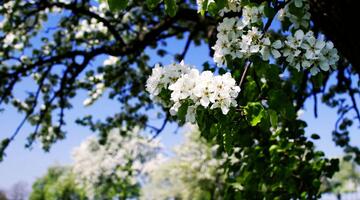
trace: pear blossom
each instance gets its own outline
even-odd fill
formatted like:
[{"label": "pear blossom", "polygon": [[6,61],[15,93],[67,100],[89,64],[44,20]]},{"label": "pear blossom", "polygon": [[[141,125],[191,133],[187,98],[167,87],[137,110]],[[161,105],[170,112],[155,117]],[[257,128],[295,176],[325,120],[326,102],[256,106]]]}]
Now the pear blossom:
[{"label": "pear blossom", "polygon": [[179,63],[181,64],[172,64],[165,67],[162,67],[158,64],[156,64],[154,68],[152,70],[152,74],[148,79],[146,85],[146,90],[154,97],[158,95],[161,91],[162,89],[167,88],[170,84],[174,83],[179,79],[181,75],[189,72],[190,70],[190,66],[184,64],[184,62]]},{"label": "pear blossom", "polygon": [[89,81],[95,84],[95,87],[88,93],[89,97],[83,101],[83,105],[86,107],[91,105],[102,96],[106,88],[105,86],[104,79],[104,75],[103,73],[92,76],[91,76],[87,78],[88,80],[86,81]]},{"label": "pear blossom", "polygon": [[335,68],[335,66],[339,58],[337,51],[331,41],[325,41],[322,37],[315,38],[314,34],[311,30],[305,33],[299,28],[293,35],[289,35],[286,40],[283,51],[283,55],[286,59],[290,66],[294,66],[297,70],[304,69],[309,69],[312,75],[314,75],[321,71],[319,70],[327,71],[331,68]]},{"label": "pear blossom", "polygon": [[[108,28],[102,23],[104,22],[99,22],[97,19],[93,18],[89,19],[91,20],[85,20],[80,21],[80,23],[78,27],[76,27],[77,31],[75,37],[77,39],[83,39],[85,36],[86,35],[103,34],[107,34],[108,30]],[[96,44],[100,42],[95,38],[97,37],[92,37],[91,36],[90,41],[88,37],[88,41],[91,44]],[[83,45],[87,45],[85,42]]]},{"label": "pear blossom", "polygon": [[242,17],[230,17],[232,18],[225,17],[222,22],[218,23],[217,30],[218,31],[216,44],[211,48],[215,50],[214,55],[214,62],[219,66],[223,66],[226,62],[225,58],[229,55],[232,59],[241,58],[247,58],[255,54],[259,53],[262,48],[262,44],[261,39],[263,35],[258,26],[259,21],[260,23],[264,14],[264,8],[261,4],[261,6],[246,6],[242,7]]},{"label": "pear blossom", "polygon": [[185,74],[182,75],[175,83],[171,84],[168,88],[171,92],[172,91],[170,99],[175,102],[180,101],[186,99],[190,97],[191,99],[193,92],[193,91],[196,86],[197,82],[199,78],[199,71],[196,69],[191,69],[189,73]]},{"label": "pear blossom", "polygon": [[4,47],[8,47],[8,46],[12,45],[16,37],[16,35],[12,33],[8,33],[5,37],[3,41],[4,45]]},{"label": "pear blossom", "polygon": [[[200,72],[191,66],[186,65],[182,62],[181,64],[174,64],[163,67],[156,65],[152,74],[147,81],[146,88],[152,97],[160,102],[170,101],[170,115],[176,115],[180,107],[186,102],[188,103],[186,118],[187,122],[195,123],[196,109],[199,106],[211,109],[220,108],[223,114],[227,114],[231,107],[236,107],[237,105],[236,98],[241,89],[236,85],[236,81],[231,77],[230,72],[222,75],[215,75],[209,71]],[[170,99],[161,99],[160,94],[164,90],[170,91]]]},{"label": "pear blossom", "polygon": [[269,60],[271,54],[275,59],[281,57],[280,49],[283,45],[281,41],[280,40],[276,40],[272,45],[270,39],[266,37],[262,39],[262,49],[260,50],[261,56],[262,54],[262,59],[266,61]]},{"label": "pear blossom", "polygon": [[[243,12],[242,18],[236,17],[229,18],[225,17],[218,25],[217,41],[213,47],[214,51],[213,59],[216,64],[221,67],[227,64],[226,58],[239,59],[248,58],[253,55],[259,55],[265,61],[269,61],[271,57],[276,60],[282,57],[289,65],[294,67],[298,70],[305,69],[309,69],[312,75],[317,74],[320,70],[327,71],[331,68],[334,68],[339,58],[337,51],[333,46],[333,42],[326,41],[321,37],[316,38],[313,32],[309,31],[305,33],[300,29],[296,30],[285,39],[272,41],[271,38],[263,34],[255,24],[260,20],[264,9],[260,6],[254,7],[245,6]],[[223,107],[223,113],[226,113],[228,106],[232,104],[228,101],[220,101],[213,104],[212,108]],[[308,5],[303,1],[298,1],[296,4],[297,7]]]},{"label": "pear blossom", "polygon": [[264,6],[262,5],[259,6],[245,6],[243,9],[243,18],[242,20],[244,24],[248,24],[260,22],[264,14]]},{"label": "pear blossom", "polygon": [[227,3],[226,7],[225,7],[219,11],[219,15],[222,16],[224,16],[225,13],[234,12],[240,12],[242,7],[241,4],[241,0],[228,0]]},{"label": "pear blossom", "polygon": [[189,106],[187,110],[187,112],[185,118],[186,118],[185,120],[190,123],[194,124],[196,121],[196,106]]},{"label": "pear blossom", "polygon": [[232,59],[241,58],[246,58],[254,54],[259,53],[262,47],[261,39],[263,35],[256,26],[248,26],[251,21],[245,21],[237,17],[231,18],[224,18],[222,22],[218,25],[217,29],[218,31],[216,44],[211,48],[215,50],[214,55],[214,61],[219,67],[223,66],[226,62],[225,57],[229,55]]},{"label": "pear blossom", "polygon": [[[301,28],[308,28],[310,25],[310,19],[311,15],[309,11],[310,10],[310,6],[308,1],[306,0],[294,0],[289,3],[282,9],[280,11],[279,17],[278,17],[280,21],[282,21],[286,18],[292,23],[291,27],[295,29],[295,30]],[[296,13],[292,13],[294,9],[289,9],[290,5],[296,8]]]},{"label": "pear blossom", "polygon": [[105,60],[104,60],[103,64],[104,66],[111,65],[115,65],[119,60],[119,58],[114,56],[110,56]]}]

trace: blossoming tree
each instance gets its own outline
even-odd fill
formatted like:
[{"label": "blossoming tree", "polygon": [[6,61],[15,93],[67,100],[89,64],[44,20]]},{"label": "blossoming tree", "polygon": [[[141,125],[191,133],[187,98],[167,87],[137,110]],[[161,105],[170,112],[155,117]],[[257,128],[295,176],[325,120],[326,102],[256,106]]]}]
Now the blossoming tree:
[{"label": "blossoming tree", "polygon": [[[200,0],[196,1],[156,0],[137,1],[109,0],[99,3],[89,0],[55,0],[45,1],[35,0],[21,1],[9,0],[0,7],[1,18],[0,57],[0,110],[12,105],[25,116],[15,131],[4,138],[0,145],[0,159],[26,122],[35,127],[29,135],[26,146],[30,147],[33,142],[40,141],[45,150],[50,150],[51,144],[66,137],[64,130],[66,111],[72,108],[72,100],[80,90],[87,90],[90,96],[84,102],[84,106],[90,106],[105,93],[112,99],[119,102],[119,113],[104,120],[94,120],[91,114],[75,121],[99,133],[103,142],[113,137],[109,130],[123,126],[130,130],[138,127],[152,133],[155,137],[160,134],[168,122],[177,122],[180,126],[187,122],[198,125],[201,136],[211,144],[218,145],[217,153],[232,155],[239,162],[228,162],[222,165],[226,174],[224,199],[289,199],[293,198],[314,199],[319,197],[320,178],[331,177],[338,167],[338,160],[325,158],[323,152],[315,150],[310,138],[305,136],[306,123],[298,118],[297,114],[308,98],[314,98],[314,113],[316,117],[319,94],[328,106],[338,108],[339,117],[333,135],[335,143],[354,156],[355,161],[360,162],[360,150],[350,143],[348,128],[360,120],[360,113],[357,106],[358,88],[353,80],[358,80],[357,60],[342,47],[340,53],[328,36],[337,41],[327,29],[322,33],[321,17],[311,15],[320,13],[315,0]],[[186,37],[184,48],[174,55],[175,62],[155,65],[150,64],[149,51],[154,49],[160,57],[168,55],[167,44],[169,38],[181,39]],[[193,66],[186,62],[186,55],[191,44],[208,46],[212,60],[204,60],[203,66]],[[27,92],[24,98],[19,98],[16,89],[23,79],[29,80],[35,87],[34,91]],[[160,127],[151,126],[148,115],[151,111],[161,110],[163,123]],[[102,144],[98,148],[106,158],[108,147]],[[109,57],[101,65],[94,61],[105,55]],[[320,139],[319,134],[312,134],[311,139]],[[125,135],[129,132],[124,130],[120,135]]]}]

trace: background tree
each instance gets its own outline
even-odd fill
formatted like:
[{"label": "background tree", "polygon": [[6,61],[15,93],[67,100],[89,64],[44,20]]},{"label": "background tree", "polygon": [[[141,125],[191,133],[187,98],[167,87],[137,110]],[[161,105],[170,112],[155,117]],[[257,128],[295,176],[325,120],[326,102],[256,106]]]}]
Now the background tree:
[{"label": "background tree", "polygon": [[130,199],[139,197],[141,182],[141,175],[145,164],[156,157],[160,150],[159,142],[155,140],[149,141],[149,138],[145,137],[140,134],[138,129],[135,129],[131,132],[124,132],[125,128],[123,130],[119,129],[112,130],[108,135],[105,141],[101,142],[96,137],[91,137],[84,141],[79,147],[74,149],[73,155],[74,163],[72,167],[77,182],[80,187],[85,189],[86,194],[89,199]]},{"label": "background tree", "polygon": [[0,190],[0,200],[8,200],[8,199],[5,192],[2,190]]},{"label": "background tree", "polygon": [[206,140],[200,136],[199,131],[192,127],[185,134],[185,139],[183,143],[176,146],[172,149],[173,156],[169,157],[160,156],[160,157],[145,164],[145,172],[146,180],[141,190],[142,196],[141,194],[142,199],[154,200],[157,199],[221,199],[225,192],[226,182],[225,184],[226,174],[225,170],[222,166],[227,162],[231,162],[235,163],[239,161],[235,156],[231,156],[228,158],[227,154],[218,155],[217,152],[218,145],[214,145],[208,144]]},{"label": "background tree", "polygon": [[24,200],[28,198],[28,194],[29,192],[28,188],[28,184],[24,182],[17,182],[11,187],[8,193],[8,195],[9,199],[20,200]]},{"label": "background tree", "polygon": [[324,189],[326,192],[330,192],[337,195],[338,199],[341,199],[341,196],[344,194],[353,192],[357,192],[359,186],[360,180],[360,175],[356,163],[348,161],[346,156],[345,156],[341,159],[340,166],[340,171],[336,173],[332,179],[324,181]]},{"label": "background tree", "polygon": [[86,198],[84,190],[76,184],[74,176],[72,173],[70,168],[66,167],[59,166],[55,166],[49,168],[46,174],[42,177],[36,180],[32,187],[32,191],[30,195],[30,200],[37,200],[58,199],[80,200],[84,200],[88,198]]}]

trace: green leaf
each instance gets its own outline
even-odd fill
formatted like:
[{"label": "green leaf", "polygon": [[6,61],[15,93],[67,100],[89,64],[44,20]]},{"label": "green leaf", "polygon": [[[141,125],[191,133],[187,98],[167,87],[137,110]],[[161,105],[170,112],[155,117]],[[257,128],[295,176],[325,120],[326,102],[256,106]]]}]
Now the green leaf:
[{"label": "green leaf", "polygon": [[176,3],[176,0],[165,0],[165,10],[168,15],[172,17],[174,17],[176,14],[178,7]]},{"label": "green leaf", "polygon": [[219,10],[217,7],[216,3],[212,2],[209,4],[208,3],[207,9],[211,15],[216,16],[218,14]]},{"label": "green leaf", "polygon": [[311,138],[315,140],[321,139],[320,138],[320,136],[319,135],[314,133],[314,134],[311,135]]},{"label": "green leaf", "polygon": [[219,10],[223,8],[227,5],[227,0],[215,0],[218,10]]},{"label": "green leaf", "polygon": [[278,149],[278,146],[274,144],[275,145],[271,145],[269,149],[270,153],[272,153]]},{"label": "green leaf", "polygon": [[278,117],[277,113],[273,110],[270,110],[268,111],[270,119],[270,124],[271,122],[272,127],[277,128],[278,118]]},{"label": "green leaf", "polygon": [[246,117],[249,122],[252,125],[250,126],[255,126],[260,123],[262,119],[263,119],[265,114],[263,106],[258,102],[249,102],[245,107]]},{"label": "green leaf", "polygon": [[218,134],[219,130],[218,129],[218,125],[215,123],[213,123],[210,128],[209,136],[206,138],[213,138]]},{"label": "green leaf", "polygon": [[201,5],[200,9],[200,13],[203,17],[204,16],[206,11],[207,11],[208,7],[208,0],[207,0],[203,1],[203,3]]},{"label": "green leaf", "polygon": [[150,9],[154,9],[158,4],[162,2],[162,0],[146,0],[147,5]]},{"label": "green leaf", "polygon": [[4,152],[6,148],[9,144],[10,143],[10,139],[9,138],[5,138],[7,139],[2,140],[0,144],[0,163],[3,159],[3,157],[5,154]]},{"label": "green leaf", "polygon": [[267,5],[269,4],[264,3],[266,4],[261,4],[264,5],[264,13],[266,17],[272,17],[275,13],[275,12],[274,8],[273,8],[269,6]]},{"label": "green leaf", "polygon": [[107,0],[109,7],[111,11],[118,11],[122,10],[126,8],[128,3],[128,0]]},{"label": "green leaf", "polygon": [[178,110],[177,115],[178,118],[181,124],[184,124],[185,122],[187,112],[188,106],[188,104],[187,103],[183,103]]}]

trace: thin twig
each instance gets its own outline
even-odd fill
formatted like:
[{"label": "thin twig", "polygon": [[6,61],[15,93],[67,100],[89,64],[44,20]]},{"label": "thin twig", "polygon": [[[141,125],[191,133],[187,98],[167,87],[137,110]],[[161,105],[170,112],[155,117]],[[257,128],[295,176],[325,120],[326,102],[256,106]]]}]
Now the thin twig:
[{"label": "thin twig", "polygon": [[194,32],[191,32],[189,35],[185,45],[184,49],[182,53],[178,58],[178,61],[182,61],[185,57],[187,53],[189,48],[194,35]]},{"label": "thin twig", "polygon": [[347,90],[348,88],[349,93],[353,106],[354,109],[356,114],[356,118],[360,121],[360,112],[357,106],[357,102],[356,102],[354,89],[351,86],[352,83],[351,78],[351,74],[352,73],[348,72],[349,74],[349,78],[345,79]]},{"label": "thin twig", "polygon": [[248,69],[252,63],[253,62],[246,62],[245,68],[242,74],[242,76],[239,84],[240,90],[241,88],[241,87],[243,83],[246,76],[246,74],[248,70]]},{"label": "thin twig", "polygon": [[314,104],[314,115],[316,119],[318,116],[318,109],[317,107],[318,103],[317,98],[317,94],[314,90],[313,92]]},{"label": "thin twig", "polygon": [[41,90],[47,76],[50,72],[52,68],[53,67],[49,67],[44,74],[41,79],[37,90],[34,98],[34,102],[31,108],[27,113],[16,129],[12,135],[9,139],[11,140],[9,141],[13,141],[18,134],[25,123],[28,119],[33,113],[34,112],[38,102],[38,99],[40,95]]},{"label": "thin twig", "polygon": [[158,136],[164,129],[165,128],[169,118],[167,114],[163,122],[163,123],[160,128],[158,128],[153,136],[150,140],[151,141],[155,139],[157,136],[158,138]]}]

